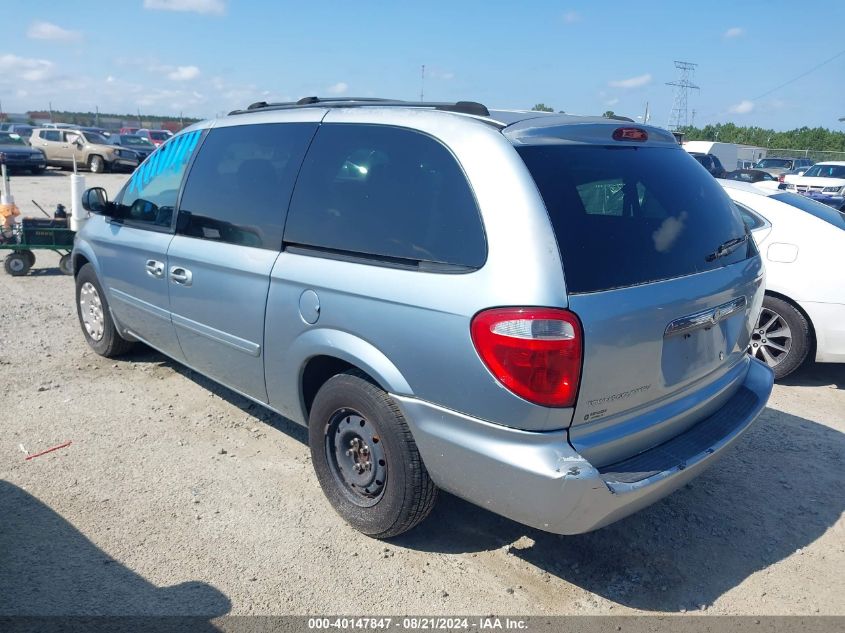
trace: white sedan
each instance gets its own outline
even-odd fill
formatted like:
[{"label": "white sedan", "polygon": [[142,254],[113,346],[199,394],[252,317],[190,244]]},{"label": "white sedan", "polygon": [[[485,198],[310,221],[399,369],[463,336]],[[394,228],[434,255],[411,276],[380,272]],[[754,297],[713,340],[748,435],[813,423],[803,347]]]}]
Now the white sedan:
[{"label": "white sedan", "polygon": [[845,284],[842,279],[842,272],[845,268],[845,215],[833,208],[792,192],[766,189],[742,182],[721,180],[720,183],[737,206],[757,245],[766,265],[766,292],[762,310],[753,333],[750,352],[772,368],[776,378],[782,378],[799,367],[813,349],[816,362],[845,362]]},{"label": "white sedan", "polygon": [[845,211],[845,161],[829,161],[817,163],[799,175],[788,175],[784,177],[786,190],[801,193],[811,193],[828,198],[828,203]]}]

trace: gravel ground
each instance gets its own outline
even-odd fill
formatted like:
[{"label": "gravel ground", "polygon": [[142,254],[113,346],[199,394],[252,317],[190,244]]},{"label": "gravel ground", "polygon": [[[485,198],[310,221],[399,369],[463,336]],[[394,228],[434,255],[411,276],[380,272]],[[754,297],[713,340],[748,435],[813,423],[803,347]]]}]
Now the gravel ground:
[{"label": "gravel ground", "polygon": [[[775,388],[769,407],[732,453],[687,487],[634,516],[591,534],[564,538],[527,528],[444,494],[430,519],[414,531],[385,544],[348,529],[327,504],[311,469],[304,430],[148,350],[116,362],[100,358],[87,348],[76,321],[72,279],[57,273],[57,256],[39,254],[33,274],[22,279],[0,275],[3,323],[0,338],[0,614],[440,614],[612,614],[705,611],[709,614],[845,614],[845,549],[842,482],[845,447],[845,365],[809,365]],[[13,193],[26,215],[36,213],[31,197],[48,209],[70,200],[67,174],[51,171],[41,177],[13,176]],[[115,193],[126,176],[106,174],[87,178]],[[20,445],[32,453],[71,440],[71,446],[26,462]]]}]

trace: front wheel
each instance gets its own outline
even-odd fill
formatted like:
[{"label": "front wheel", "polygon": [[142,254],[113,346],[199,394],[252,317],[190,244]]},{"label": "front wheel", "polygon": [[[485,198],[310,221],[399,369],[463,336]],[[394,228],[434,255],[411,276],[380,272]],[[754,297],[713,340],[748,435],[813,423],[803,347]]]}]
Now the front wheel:
[{"label": "front wheel", "polygon": [[89,168],[92,173],[101,173],[105,172],[106,165],[104,159],[98,155],[92,155],[89,159]]},{"label": "front wheel", "polygon": [[436,502],[437,489],[428,474],[403,415],[393,399],[389,395],[357,371],[335,375],[323,385],[316,395],[309,418],[309,442],[313,465],[324,493],[338,514],[356,529],[375,538],[389,538],[406,532],[426,518]]},{"label": "front wheel", "polygon": [[773,296],[765,295],[763,306],[752,334],[750,353],[767,364],[774,372],[775,379],[781,379],[793,372],[803,363],[809,353],[811,336],[809,324],[803,314],[788,302]]},{"label": "front wheel", "polygon": [[108,358],[112,358],[122,355],[131,349],[134,344],[120,336],[111,317],[106,297],[91,264],[84,264],[76,277],[76,299],[78,316],[83,333],[89,346],[98,354]]}]

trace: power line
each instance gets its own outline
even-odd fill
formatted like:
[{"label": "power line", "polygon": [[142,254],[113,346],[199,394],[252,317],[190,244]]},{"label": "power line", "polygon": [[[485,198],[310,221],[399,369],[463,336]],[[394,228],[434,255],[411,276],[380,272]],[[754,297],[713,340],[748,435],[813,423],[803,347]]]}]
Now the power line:
[{"label": "power line", "polygon": [[803,73],[772,89],[752,99],[752,101],[756,101],[771,94],[776,91],[808,75],[841,56],[845,54],[845,49],[842,50],[831,57],[815,66]]}]

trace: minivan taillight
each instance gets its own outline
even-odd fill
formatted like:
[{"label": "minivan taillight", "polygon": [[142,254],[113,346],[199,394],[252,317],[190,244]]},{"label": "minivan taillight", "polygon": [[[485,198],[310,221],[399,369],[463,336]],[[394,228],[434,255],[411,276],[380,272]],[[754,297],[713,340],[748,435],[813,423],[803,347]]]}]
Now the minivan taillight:
[{"label": "minivan taillight", "polygon": [[479,355],[492,374],[509,390],[530,402],[549,407],[567,407],[574,406],[581,374],[583,337],[580,323],[575,314],[567,310],[550,308],[491,308],[479,313],[473,318],[471,325],[472,340]]}]

